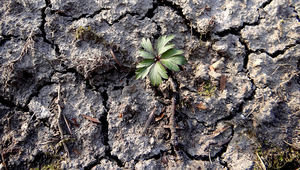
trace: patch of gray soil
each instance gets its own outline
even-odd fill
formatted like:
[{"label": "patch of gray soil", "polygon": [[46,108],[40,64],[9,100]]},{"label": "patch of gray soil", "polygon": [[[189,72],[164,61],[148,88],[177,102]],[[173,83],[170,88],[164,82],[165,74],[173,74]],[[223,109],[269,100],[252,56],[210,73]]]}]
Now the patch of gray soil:
[{"label": "patch of gray soil", "polygon": [[261,51],[266,52],[270,55],[275,54],[279,51],[283,51],[286,47],[287,48],[291,46],[295,46],[300,39],[299,33],[300,31],[300,24],[297,13],[294,12],[293,7],[289,6],[293,4],[284,1],[278,0],[274,0],[268,5],[264,9],[264,13],[263,17],[260,21],[260,24],[256,25],[250,25],[245,27],[241,32],[242,37],[245,41],[249,49],[253,51],[257,51],[257,50]]},{"label": "patch of gray soil", "polygon": [[[0,8],[0,141],[0,170],[13,169],[43,169],[51,167],[58,169],[82,169],[86,170],[117,169],[253,169],[298,168],[300,156],[291,157],[299,147],[299,128],[300,83],[299,72],[300,57],[299,34],[299,2],[279,0],[217,1],[198,0],[126,1],[85,1],[77,0],[59,1],[55,0],[35,1],[28,0],[20,2],[13,0],[5,0]],[[168,72],[169,79],[155,88],[147,77],[142,80],[135,80],[136,65],[142,60],[137,54],[142,38],[149,38],[154,44],[161,35],[176,35],[172,41],[176,48],[183,50],[188,63],[181,67],[179,72]],[[281,153],[288,155],[279,166],[272,157],[277,157]],[[148,125],[149,114],[155,115]],[[178,101],[173,106],[172,98]],[[272,149],[277,148],[276,152],[271,153]],[[175,107],[174,120],[172,114]]]}]

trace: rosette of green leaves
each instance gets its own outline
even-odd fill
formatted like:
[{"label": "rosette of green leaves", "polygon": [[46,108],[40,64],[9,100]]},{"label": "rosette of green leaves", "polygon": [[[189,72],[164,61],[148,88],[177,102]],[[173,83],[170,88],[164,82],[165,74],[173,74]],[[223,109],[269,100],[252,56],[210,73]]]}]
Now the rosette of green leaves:
[{"label": "rosette of green leaves", "polygon": [[139,49],[138,53],[140,54],[138,55],[144,58],[137,66],[138,70],[136,72],[136,79],[142,78],[142,79],[146,77],[149,73],[151,83],[154,85],[158,85],[162,82],[162,78],[167,79],[168,79],[168,77],[167,72],[165,68],[167,68],[174,71],[180,71],[180,69],[177,65],[182,65],[186,63],[187,62],[184,56],[180,55],[184,53],[182,50],[174,49],[175,44],[171,43],[168,43],[175,37],[174,35],[166,36],[166,35],[159,38],[156,45],[156,52],[155,52],[149,39],[147,39],[143,38],[141,44],[144,49]]}]

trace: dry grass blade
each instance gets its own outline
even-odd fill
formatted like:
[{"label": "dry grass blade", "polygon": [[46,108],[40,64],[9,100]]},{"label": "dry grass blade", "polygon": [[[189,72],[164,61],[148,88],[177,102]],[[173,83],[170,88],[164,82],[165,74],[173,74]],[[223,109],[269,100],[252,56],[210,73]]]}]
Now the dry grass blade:
[{"label": "dry grass blade", "polygon": [[258,153],[256,151],[256,154],[259,159],[261,163],[261,165],[263,169],[264,170],[266,170],[266,167]]},{"label": "dry grass blade", "polygon": [[71,150],[76,154],[79,155],[81,155],[79,151],[76,149]]},{"label": "dry grass blade", "polygon": [[66,124],[71,135],[72,135],[72,133],[68,122],[65,116],[62,114],[63,117]]},{"label": "dry grass blade", "polygon": [[111,48],[110,51],[110,52],[112,56],[118,65],[122,68],[122,66],[117,59],[114,54]]},{"label": "dry grass blade", "polygon": [[99,123],[101,123],[98,119],[90,117],[91,116],[82,115],[83,117],[95,123],[101,124]]},{"label": "dry grass blade", "polygon": [[210,135],[208,136],[211,138],[213,138],[217,136],[227,130],[230,126],[226,126],[222,127],[216,130]]},{"label": "dry grass blade", "polygon": [[3,164],[6,170],[7,170],[7,166],[4,158],[3,153],[1,153],[2,163],[3,161],[2,165]]},{"label": "dry grass blade", "polygon": [[300,150],[300,145],[298,146],[294,144],[291,144],[283,140],[283,142],[297,150]]},{"label": "dry grass blade", "polygon": [[74,121],[72,123],[70,120],[71,124],[72,124],[76,126],[77,127],[79,127],[79,125],[76,120],[75,118],[71,119]]},{"label": "dry grass blade", "polygon": [[[54,102],[57,104],[58,110],[58,114],[59,112],[57,120],[58,124],[59,132],[60,132],[61,140],[65,139],[64,138],[63,133],[63,131],[60,125],[59,121],[62,116],[61,106],[60,91],[60,83],[58,86],[58,97],[56,101]],[[69,151],[65,143],[66,142],[62,142],[65,150],[67,152],[67,156],[69,159],[70,153],[69,155]]]}]

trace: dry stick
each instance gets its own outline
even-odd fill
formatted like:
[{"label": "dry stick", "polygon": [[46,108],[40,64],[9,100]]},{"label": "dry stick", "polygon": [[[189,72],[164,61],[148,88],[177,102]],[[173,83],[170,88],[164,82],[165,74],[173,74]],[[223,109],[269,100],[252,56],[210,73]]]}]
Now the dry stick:
[{"label": "dry stick", "polygon": [[178,159],[183,159],[183,157],[179,147],[178,137],[176,131],[176,121],[175,117],[176,105],[176,93],[177,93],[176,89],[176,85],[172,78],[169,78],[170,82],[171,90],[173,91],[172,102],[171,112],[170,121],[169,126],[170,124],[171,137],[171,141]]},{"label": "dry stick", "polygon": [[122,68],[122,66],[117,59],[114,54],[111,48],[110,51],[110,52],[112,56],[118,65]]},{"label": "dry stick", "polygon": [[210,145],[209,148],[209,160],[212,165],[211,157],[210,152],[211,154]]},{"label": "dry stick", "polygon": [[170,124],[171,138],[172,144],[174,148],[174,150],[178,158],[178,159],[182,159],[182,157],[181,153],[179,149],[178,136],[177,138],[176,127],[175,113],[176,109],[176,100],[175,95],[177,94],[173,93],[172,102],[172,106],[170,120]]},{"label": "dry stick", "polygon": [[[58,97],[55,103],[57,104],[59,114],[58,115],[57,122],[58,120],[58,126],[61,138],[62,141],[64,139],[63,132],[63,131],[60,125],[59,121],[62,116],[61,108],[60,103],[61,105],[60,96],[60,85],[59,83],[58,90]],[[67,147],[65,143],[66,142],[62,142],[65,150],[67,153],[67,154],[68,159],[70,155]]]},{"label": "dry stick", "polygon": [[142,136],[144,136],[148,128],[149,127],[152,120],[154,116],[156,109],[156,107],[155,107],[152,112],[149,116],[149,117],[145,125],[144,129],[142,133]]},{"label": "dry stick", "polygon": [[70,130],[69,124],[65,116],[62,114],[63,117],[66,124],[71,135],[72,135],[71,128]]},{"label": "dry stick", "polygon": [[256,154],[259,159],[261,163],[261,165],[263,169],[264,170],[266,170],[266,167],[258,153],[256,151]]},{"label": "dry stick", "polygon": [[4,158],[3,153],[1,153],[1,157],[3,162],[3,164],[6,170],[7,170],[7,166]]},{"label": "dry stick", "polygon": [[289,143],[284,140],[283,141],[283,142],[292,147],[296,149],[296,150],[300,150],[300,147],[296,146],[297,145],[291,144]]}]

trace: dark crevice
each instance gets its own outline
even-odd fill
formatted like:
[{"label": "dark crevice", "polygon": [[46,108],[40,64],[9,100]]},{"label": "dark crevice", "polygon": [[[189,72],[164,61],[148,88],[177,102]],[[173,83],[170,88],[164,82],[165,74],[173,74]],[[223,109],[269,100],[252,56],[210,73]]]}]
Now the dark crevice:
[{"label": "dark crevice", "polygon": [[81,78],[79,79],[85,80],[86,84],[86,87],[89,89],[93,89],[93,86],[90,84],[89,79],[85,79],[80,73],[78,73],[76,69],[72,68],[67,68],[66,71],[60,73],[62,73],[62,74],[70,72],[71,73],[75,73],[75,76]]},{"label": "dark crevice", "polygon": [[221,37],[227,36],[227,35],[231,34],[239,36],[240,35],[240,31],[247,25],[251,25],[249,24],[243,24],[245,25],[233,28],[228,29],[221,32],[214,33],[217,35]]},{"label": "dark crevice", "polygon": [[55,49],[54,47],[56,54],[57,55],[59,55],[57,56],[61,55],[61,54],[58,44],[54,44]]},{"label": "dark crevice", "polygon": [[272,2],[272,0],[269,0],[265,2],[258,8],[264,8]]},{"label": "dark crevice", "polygon": [[217,35],[221,37],[227,36],[227,35],[231,34],[239,36],[241,35],[241,30],[245,28],[247,26],[255,26],[260,24],[260,20],[259,18],[256,22],[250,23],[246,23],[246,22],[241,26],[236,27],[232,28],[219,32],[215,33]]},{"label": "dark crevice", "polygon": [[96,156],[96,160],[89,163],[89,164],[82,169],[86,170],[90,170],[95,166],[100,163],[100,158],[99,160]]},{"label": "dark crevice", "polygon": [[300,18],[298,14],[296,17],[298,21],[299,22],[300,22]]},{"label": "dark crevice", "polygon": [[115,24],[116,23],[117,23],[128,15],[135,16],[139,16],[139,14],[137,13],[131,13],[133,12],[126,11],[126,13],[122,15],[117,19],[111,22],[113,23],[108,25],[111,26]]},{"label": "dark crevice", "polygon": [[1,104],[7,107],[12,108],[16,108],[16,110],[19,110],[23,112],[29,112],[29,109],[27,105],[25,106],[16,105],[16,104],[11,101],[6,99],[2,96],[0,96],[0,104]]},{"label": "dark crevice", "polygon": [[245,41],[241,38],[239,38],[240,43],[245,47],[245,50],[246,54],[245,55],[243,68],[244,68],[246,71],[247,67],[249,60],[249,56],[251,53],[252,52],[248,47]]},{"label": "dark crevice", "polygon": [[220,162],[220,164],[224,166],[226,168],[228,169],[226,170],[230,170],[229,166],[228,168],[228,163],[224,161],[221,159]]},{"label": "dark crevice", "polygon": [[27,106],[34,96],[38,96],[38,94],[39,94],[41,89],[46,86],[49,86],[56,83],[53,82],[45,82],[45,83],[41,85],[36,88],[35,92],[32,93],[28,99],[26,103],[26,108]]},{"label": "dark crevice", "polygon": [[158,4],[156,0],[153,0],[153,8],[150,8],[147,12],[144,17],[141,18],[142,21],[145,17],[146,17],[151,19],[151,17],[152,19],[155,14],[154,11],[158,8]]},{"label": "dark crevice", "polygon": [[244,63],[244,67],[245,69],[248,63],[248,56],[252,53],[258,54],[265,53],[273,58],[279,57],[278,56],[283,54],[289,49],[299,44],[299,41],[298,41],[294,44],[287,45],[283,50],[278,50],[273,53],[270,53],[268,52],[264,49],[258,49],[254,51],[248,48],[248,47],[245,41],[241,38],[240,37],[240,42],[244,45],[246,49],[246,53],[247,53],[245,57]]},{"label": "dark crevice", "polygon": [[2,96],[0,96],[0,103],[5,106],[8,107],[12,108],[15,107],[17,106],[12,102],[8,100],[4,99],[4,97]]},{"label": "dark crevice", "polygon": [[50,2],[50,0],[45,0],[46,4],[46,7],[45,7],[41,9],[42,17],[42,21],[40,26],[40,30],[41,30],[44,42],[45,42],[52,45],[53,47],[53,43],[46,38],[45,26],[46,20],[46,15],[45,11],[48,6],[49,8]]},{"label": "dark crevice", "polygon": [[42,21],[40,27],[39,27],[42,33],[43,41],[51,45],[51,49],[52,47],[55,51],[57,56],[58,55],[61,55],[59,48],[60,47],[56,44],[53,43],[55,42],[52,42],[46,38],[46,34],[47,36],[45,29],[46,18],[46,14],[45,11],[47,7],[52,7],[50,0],[45,0],[46,4],[46,7],[45,7],[41,9],[42,17]]},{"label": "dark crevice", "polygon": [[[72,18],[71,22],[72,21],[77,21],[83,18],[92,18],[96,15],[99,14],[104,10],[110,10],[110,8],[102,8],[96,11],[92,14],[91,15],[87,14],[83,14],[76,18]],[[57,12],[58,14],[58,15],[66,17],[71,17],[73,16],[69,16],[61,12]]]},{"label": "dark crevice", "polygon": [[266,53],[273,58],[275,58],[280,55],[284,54],[286,51],[292,47],[296,46],[299,42],[297,42],[294,44],[288,45],[282,50],[275,51],[275,52],[271,54],[267,52],[264,53]]},{"label": "dark crevice", "polygon": [[[172,2],[170,2],[166,0],[161,0],[158,5],[161,6],[167,6],[171,8],[175,11],[176,11],[178,15],[182,18],[189,31],[193,30],[192,31],[194,36],[199,37],[201,36],[201,33],[199,32],[189,24],[192,22],[189,21],[183,13],[183,8],[178,5],[177,5]],[[209,39],[210,36],[209,36],[211,32],[209,31],[205,34],[207,35],[202,35],[202,40],[205,41],[208,39]]]},{"label": "dark crevice", "polygon": [[107,111],[104,114],[100,119],[100,121],[102,125],[102,134],[104,137],[103,145],[104,144],[108,148],[105,152],[106,157],[108,157],[108,159],[116,162],[119,167],[124,167],[123,163],[119,160],[117,156],[113,155],[111,155],[111,150],[112,150],[108,142],[109,141],[108,134],[108,123],[107,118],[108,112],[110,109],[107,105],[108,97],[107,90],[106,90],[102,93],[101,94],[103,98],[103,104]]},{"label": "dark crevice", "polygon": [[106,90],[102,93],[101,94],[103,98],[103,104],[107,111],[107,112],[103,113],[105,114],[100,118],[100,122],[102,123],[102,130],[104,138],[104,142],[103,140],[104,145],[109,145],[108,142],[109,138],[108,140],[108,126],[107,115],[109,113],[106,113],[109,111],[109,108],[107,108],[108,95]]},{"label": "dark crevice", "polygon": [[3,38],[0,42],[0,46],[2,46],[6,41],[10,41],[12,37],[13,38],[17,38],[17,36],[9,35],[2,35]]},{"label": "dark crevice", "polygon": [[[146,160],[144,161],[148,160],[153,159],[153,158],[157,160],[160,159],[163,154],[163,152],[167,152],[165,151],[160,151],[160,153],[158,154],[143,158],[143,160]],[[140,158],[137,158],[135,161],[139,162],[137,161],[140,160]]]},{"label": "dark crevice", "polygon": [[160,26],[156,24],[157,26],[157,33],[153,35],[154,39],[158,39],[160,36],[161,30],[162,30]]},{"label": "dark crevice", "polygon": [[231,111],[229,115],[222,118],[218,120],[214,123],[214,127],[215,126],[220,122],[225,121],[229,121],[233,119],[235,112],[236,114],[238,109],[239,111],[239,106],[237,106],[237,107],[232,110],[234,111]]},{"label": "dark crevice", "polygon": [[256,93],[256,87],[253,79],[251,79],[248,75],[248,77],[253,85],[253,89],[254,87],[253,91],[252,91],[250,96],[249,97],[245,97],[244,100],[244,101],[248,101],[253,100]]},{"label": "dark crevice", "polygon": [[199,155],[201,156],[194,156],[190,155],[187,151],[184,151],[188,158],[192,160],[198,160],[205,161],[209,161],[209,156]]},{"label": "dark crevice", "polygon": [[127,81],[126,79],[126,84],[128,87],[129,84],[129,80],[130,82],[132,78],[135,77],[136,73],[135,75],[135,70],[131,71],[129,73],[126,77]]},{"label": "dark crevice", "polygon": [[109,148],[105,153],[109,160],[115,161],[119,167],[124,167],[124,165],[121,160],[119,160],[117,156],[113,155],[111,155],[111,148]]}]

